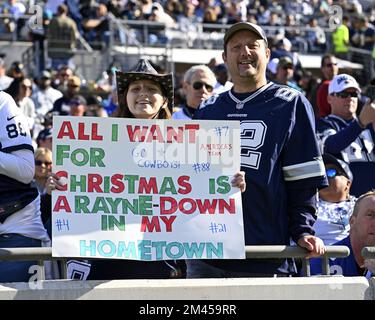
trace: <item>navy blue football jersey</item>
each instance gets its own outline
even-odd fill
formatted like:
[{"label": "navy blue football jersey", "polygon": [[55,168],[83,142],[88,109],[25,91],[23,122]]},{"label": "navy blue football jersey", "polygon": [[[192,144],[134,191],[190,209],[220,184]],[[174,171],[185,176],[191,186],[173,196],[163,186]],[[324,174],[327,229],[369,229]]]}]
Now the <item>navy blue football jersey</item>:
[{"label": "navy blue football jersey", "polygon": [[[293,217],[288,216],[288,198],[287,188],[297,189],[318,188],[327,186],[324,167],[315,133],[315,126],[313,109],[307,99],[300,92],[288,87],[274,84],[270,82],[250,95],[246,94],[234,95],[232,91],[228,91],[210,98],[202,103],[194,118],[199,119],[236,120],[241,122],[241,170],[246,171],[246,191],[242,194],[245,240],[246,245],[289,245],[291,236],[298,237],[289,233]],[[212,264],[225,264],[224,260]],[[312,224],[306,221],[306,225]],[[242,96],[243,100],[238,99]]]},{"label": "navy blue football jersey", "polygon": [[[0,132],[0,151],[6,153],[10,153],[14,151],[27,149],[34,153],[34,151],[27,121],[20,108],[18,108],[12,97],[4,92],[0,92],[0,117],[1,121]],[[7,216],[21,209],[34,200],[38,195],[37,189],[29,184],[25,184],[16,180],[11,177],[4,174],[0,174],[0,222],[3,222]]]},{"label": "navy blue football jersey", "polygon": [[[332,154],[336,157],[349,163],[352,162],[375,162],[375,133],[371,124],[364,130],[359,126],[357,118],[347,121],[335,115],[332,114],[318,120],[317,127],[318,136],[322,141],[325,152]],[[336,136],[340,131],[341,135]]]}]

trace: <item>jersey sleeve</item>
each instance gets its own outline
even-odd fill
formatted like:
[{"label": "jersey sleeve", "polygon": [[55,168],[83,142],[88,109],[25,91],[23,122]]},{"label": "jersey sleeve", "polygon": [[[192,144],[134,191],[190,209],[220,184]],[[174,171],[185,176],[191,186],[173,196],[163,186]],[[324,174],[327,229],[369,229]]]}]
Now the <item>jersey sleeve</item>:
[{"label": "jersey sleeve", "polygon": [[294,109],[289,130],[289,134],[283,154],[283,168],[284,179],[289,185],[289,187],[298,188],[321,188],[329,185],[325,176],[325,169],[320,150],[317,138],[315,134],[315,126],[314,113],[311,105],[305,97],[299,95],[294,102]]},{"label": "jersey sleeve", "polygon": [[338,154],[346,148],[353,142],[356,140],[363,130],[359,124],[357,119],[354,119],[348,126],[337,131],[331,126],[323,119],[319,121],[318,131],[318,135],[322,142],[324,152],[334,154]]},{"label": "jersey sleeve", "polygon": [[32,140],[30,134],[27,119],[23,114],[20,108],[18,108],[15,102],[11,96],[3,92],[0,92],[0,117],[1,121],[0,132],[0,151],[7,153],[19,150],[27,149],[33,152]]}]

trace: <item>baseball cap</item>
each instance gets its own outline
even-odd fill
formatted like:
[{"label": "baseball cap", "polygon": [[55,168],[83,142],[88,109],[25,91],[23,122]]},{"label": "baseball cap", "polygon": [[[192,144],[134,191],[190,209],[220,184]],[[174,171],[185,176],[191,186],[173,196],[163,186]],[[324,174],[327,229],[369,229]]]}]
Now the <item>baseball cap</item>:
[{"label": "baseball cap", "polygon": [[268,41],[265,33],[263,29],[259,26],[255,24],[248,22],[240,22],[233,24],[226,32],[224,36],[224,48],[226,47],[227,43],[232,36],[237,32],[243,30],[247,30],[256,33],[259,37],[265,41],[267,46],[268,46]]},{"label": "baseball cap", "polygon": [[77,106],[82,105],[87,105],[87,102],[85,98],[81,95],[77,95],[75,96],[69,101],[69,105]]},{"label": "baseball cap", "polygon": [[51,79],[52,77],[51,73],[47,70],[44,70],[41,75],[41,79],[45,78],[46,79]]},{"label": "baseball cap", "polygon": [[49,138],[52,138],[52,128],[50,127],[48,128],[46,128],[40,131],[38,135],[36,140],[37,142],[37,143],[41,140],[45,140]]},{"label": "baseball cap", "polygon": [[88,96],[86,100],[88,106],[89,105],[101,105],[103,103],[103,99],[99,96],[93,95],[89,96]]},{"label": "baseball cap", "polygon": [[330,164],[334,165],[339,168],[346,177],[351,181],[353,180],[353,175],[349,166],[346,162],[340,159],[338,159],[332,155],[327,153],[322,155],[323,161],[325,165]]},{"label": "baseball cap", "polygon": [[335,93],[339,93],[343,91],[348,88],[353,88],[357,90],[359,92],[361,92],[359,85],[355,79],[351,76],[347,74],[339,74],[334,77],[331,81],[328,88],[329,94]]},{"label": "baseball cap", "polygon": [[285,56],[280,58],[277,66],[280,67],[282,67],[289,66],[293,68],[293,62],[291,58],[287,56]]}]

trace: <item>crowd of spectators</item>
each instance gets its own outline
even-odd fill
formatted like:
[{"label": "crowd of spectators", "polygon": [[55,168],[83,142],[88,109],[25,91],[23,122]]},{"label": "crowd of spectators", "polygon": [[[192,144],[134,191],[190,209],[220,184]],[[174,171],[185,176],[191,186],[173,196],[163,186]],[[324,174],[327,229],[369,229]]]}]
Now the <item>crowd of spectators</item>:
[{"label": "crowd of spectators", "polygon": [[[67,36],[74,42],[79,31],[88,41],[108,42],[108,12],[125,19],[158,21],[173,26],[185,28],[200,22],[209,23],[231,24],[239,21],[248,20],[264,25],[276,27],[268,32],[271,55],[267,70],[267,79],[275,83],[293,88],[304,94],[314,108],[318,125],[317,136],[322,143],[322,152],[334,154],[337,161],[336,166],[326,166],[327,172],[336,170],[331,178],[346,182],[341,185],[345,191],[338,201],[331,192],[333,180],[329,179],[331,189],[322,192],[320,204],[324,226],[323,233],[336,216],[327,214],[342,208],[341,204],[351,205],[346,215],[345,236],[348,236],[348,223],[355,200],[349,192],[352,183],[358,181],[359,173],[347,174],[345,162],[348,167],[353,162],[375,163],[375,106],[369,102],[366,91],[369,85],[375,85],[375,78],[361,85],[353,78],[341,72],[337,57],[345,58],[345,52],[339,44],[337,55],[326,53],[326,36],[320,27],[328,24],[328,9],[333,1],[298,1],[293,3],[269,1],[160,1],[156,3],[148,0],[138,1],[65,1],[67,5],[51,7],[48,0],[45,6],[45,20],[50,20],[49,26],[56,24],[57,35],[61,30],[61,23],[72,32]],[[88,88],[70,64],[70,56],[64,57],[59,55],[53,57],[51,68],[44,68],[37,77],[30,77],[21,62],[15,61],[8,65],[0,57],[0,89],[10,94],[26,118],[33,140],[37,167],[35,179],[39,184],[39,193],[45,193],[45,173],[51,171],[51,159],[52,119],[53,115],[90,116],[106,117],[111,115],[118,105],[114,75],[122,66],[114,62],[92,86]],[[172,117],[190,119],[202,101],[219,92],[230,90],[232,85],[227,66],[213,59],[206,65],[193,66],[183,75],[174,75],[176,79],[181,76],[181,83],[175,87],[175,107],[179,106]],[[342,25],[349,29],[348,43],[367,50],[373,50],[375,29],[374,25],[375,12],[364,13],[358,1],[338,1],[347,15]],[[321,52],[321,79],[316,78],[311,72],[303,69],[295,48],[299,48],[300,38],[298,26],[309,24],[312,29],[306,33],[309,51]],[[22,10],[22,1],[8,1],[0,6],[0,13],[24,14],[27,10]],[[350,109],[349,117],[336,112],[345,103]],[[45,34],[48,39],[61,40],[60,36],[52,35],[50,28]],[[43,220],[46,228],[50,229],[48,213]],[[3,24],[0,29],[12,31],[11,27]],[[13,31],[22,29],[24,25],[16,24]],[[159,33],[151,41],[162,41]],[[337,127],[329,128],[330,122],[338,122]],[[154,66],[161,73],[165,73],[158,65]],[[291,25],[293,29],[283,28]],[[336,237],[330,240],[342,240]],[[346,157],[351,152],[353,157]],[[368,171],[365,166],[361,171]],[[64,22],[59,21],[62,15]]]},{"label": "crowd of spectators", "polygon": [[[112,13],[117,18],[127,20],[147,20],[161,23],[170,28],[176,28],[184,32],[190,31],[197,32],[199,23],[219,25],[230,24],[241,21],[249,21],[266,27],[267,37],[278,41],[285,37],[290,40],[294,48],[298,50],[304,49],[313,52],[322,52],[327,48],[329,37],[325,32],[329,27],[333,32],[336,27],[341,28],[333,37],[332,41],[339,54],[344,54],[342,40],[343,36],[351,45],[371,51],[373,44],[371,40],[374,33],[375,9],[370,7],[362,6],[360,1],[341,0],[337,1],[327,0],[303,1],[241,0],[234,1],[224,0],[163,0],[159,1],[145,0],[130,0],[116,1],[112,0],[80,1],[66,0],[50,1],[34,1],[43,8],[43,26],[45,30],[58,12],[58,5],[65,3],[68,9],[68,16],[75,22],[78,32],[90,43],[100,43],[108,45],[110,28],[108,14]],[[19,36],[31,27],[22,16],[26,14],[34,14],[33,8],[29,8],[29,1],[23,0],[9,0],[0,2],[0,14],[12,14],[12,18],[0,20],[0,33],[15,33]],[[148,41],[153,44],[166,42],[165,34],[156,30],[150,34]],[[332,5],[338,5],[342,10],[344,16],[337,20]],[[36,30],[34,25],[31,32],[37,42],[43,30]],[[307,31],[303,31],[303,27],[310,27]],[[143,37],[141,31],[138,36]]]}]

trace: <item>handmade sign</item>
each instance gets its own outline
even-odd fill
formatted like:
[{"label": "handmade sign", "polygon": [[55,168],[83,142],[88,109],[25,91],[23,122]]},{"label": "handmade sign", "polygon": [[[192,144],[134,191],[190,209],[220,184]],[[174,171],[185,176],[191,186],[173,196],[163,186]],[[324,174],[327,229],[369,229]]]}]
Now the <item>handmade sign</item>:
[{"label": "handmade sign", "polygon": [[126,259],[145,260],[184,259],[245,259],[241,194],[239,189],[231,186],[231,179],[240,168],[240,148],[239,123],[234,121],[186,121],[77,117],[60,116],[53,119],[53,172],[59,176],[63,191],[54,190],[52,197],[53,257],[68,257]]}]

